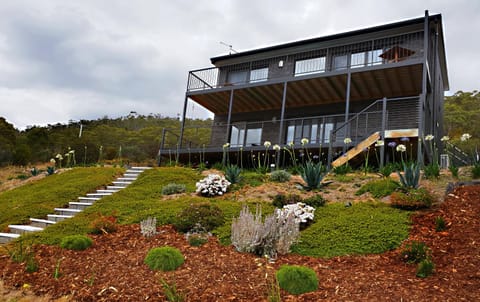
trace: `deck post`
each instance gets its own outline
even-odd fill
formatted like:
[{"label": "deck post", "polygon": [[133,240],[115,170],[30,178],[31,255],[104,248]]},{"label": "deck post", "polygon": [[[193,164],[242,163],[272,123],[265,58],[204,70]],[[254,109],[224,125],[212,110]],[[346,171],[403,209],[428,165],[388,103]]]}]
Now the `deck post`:
[{"label": "deck post", "polygon": [[384,142],[380,147],[380,167],[381,169],[384,165],[385,151],[385,133],[387,119],[386,112],[387,114],[386,108],[387,110],[387,99],[385,96],[382,100],[382,122],[381,137]]},{"label": "deck post", "polygon": [[427,59],[428,61],[429,43],[429,14],[428,10],[425,10],[424,33],[424,49],[422,83],[422,93],[420,97],[419,112],[419,118],[418,139],[417,158],[417,162],[419,165],[423,165],[423,155],[422,151],[423,137],[425,129],[425,108],[428,108],[427,99],[427,70],[428,66]]},{"label": "deck post", "polygon": [[418,134],[417,155],[417,164],[422,165],[423,165],[423,159],[422,148],[424,132],[424,110],[425,112],[426,99],[425,94],[421,94],[419,97],[419,115]]},{"label": "deck post", "polygon": [[179,143],[177,143],[177,154],[179,154],[179,150],[181,149],[182,145],[183,138],[184,134],[184,130],[185,124],[186,116],[188,101],[188,97],[186,94],[185,98],[183,111],[181,123],[181,127],[179,139]]},{"label": "deck post", "polygon": [[[347,79],[346,97],[345,114],[345,125],[349,120],[349,114],[350,100],[351,78],[351,74],[350,70],[348,70]],[[350,137],[350,125],[346,125],[345,127],[345,136],[344,138]],[[344,144],[343,149],[343,153],[344,153],[349,150],[346,150],[347,147]],[[354,144],[356,144],[359,142],[355,141]]]},{"label": "deck post", "polygon": [[231,129],[230,129],[232,109],[233,105],[234,94],[234,90],[232,89],[231,88],[229,102],[229,106],[227,120],[227,125],[225,142],[224,143],[230,142],[230,135]]},{"label": "deck post", "polygon": [[[286,103],[287,86],[287,82],[284,82],[283,93],[282,98],[282,102],[280,118],[279,129],[278,143],[281,147],[282,143],[283,132],[284,122],[284,118]],[[278,152],[276,160],[276,167],[278,167],[280,163],[280,152]]]}]

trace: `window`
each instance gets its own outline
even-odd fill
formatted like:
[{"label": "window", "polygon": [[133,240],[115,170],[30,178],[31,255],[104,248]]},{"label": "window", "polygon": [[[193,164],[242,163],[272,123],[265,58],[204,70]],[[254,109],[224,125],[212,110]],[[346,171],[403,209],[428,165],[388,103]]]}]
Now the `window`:
[{"label": "window", "polygon": [[368,54],[368,52],[358,52],[360,53],[355,53],[351,54],[351,68],[354,68],[363,67],[366,65]]},{"label": "window", "polygon": [[242,71],[231,71],[228,73],[227,82],[230,84],[239,84],[244,83],[247,81],[247,77],[248,71],[244,70],[240,70]]},{"label": "window", "polygon": [[247,135],[245,145],[248,146],[257,146],[261,145],[262,128],[253,128],[251,129],[247,129]]},{"label": "window", "polygon": [[333,59],[333,69],[335,70],[339,70],[346,69],[348,65],[348,59],[347,55],[335,55]]},{"label": "window", "polygon": [[382,57],[379,56],[383,53],[383,50],[381,49],[375,49],[377,50],[369,51],[368,58],[368,65],[378,65],[383,63]]},{"label": "window", "polygon": [[323,72],[325,71],[325,57],[318,57],[316,58],[301,60],[296,61],[295,66],[295,76],[311,74]]},{"label": "window", "polygon": [[245,125],[232,125],[231,129],[231,133],[230,142],[231,147],[239,147],[243,146],[245,133]]},{"label": "window", "polygon": [[251,70],[250,75],[250,82],[257,82],[266,81],[268,78],[268,67],[264,67],[266,68],[255,69]]}]

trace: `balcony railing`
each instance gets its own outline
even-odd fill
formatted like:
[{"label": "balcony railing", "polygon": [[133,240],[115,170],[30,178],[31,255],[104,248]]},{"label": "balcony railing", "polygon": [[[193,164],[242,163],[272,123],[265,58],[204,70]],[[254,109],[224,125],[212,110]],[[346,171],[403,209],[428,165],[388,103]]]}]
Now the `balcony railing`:
[{"label": "balcony railing", "polygon": [[226,66],[200,69],[189,72],[187,92],[200,91],[237,85],[242,85],[281,79],[290,79],[307,75],[326,73],[359,68],[376,66],[384,64],[393,64],[404,61],[423,58],[423,31],[394,36],[386,37],[348,44],[325,48],[321,48],[293,54]]}]

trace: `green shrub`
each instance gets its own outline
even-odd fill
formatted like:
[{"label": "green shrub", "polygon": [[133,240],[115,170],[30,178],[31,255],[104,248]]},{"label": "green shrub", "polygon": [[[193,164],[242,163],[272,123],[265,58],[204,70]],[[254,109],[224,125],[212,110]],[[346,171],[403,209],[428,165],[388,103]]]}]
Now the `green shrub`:
[{"label": "green shrub", "polygon": [[403,164],[403,175],[399,172],[397,172],[399,176],[402,186],[403,187],[408,189],[412,188],[414,189],[418,188],[419,183],[420,179],[420,165],[417,164],[413,162],[409,164],[405,163],[401,163]]},{"label": "green shrub", "polygon": [[304,203],[315,208],[320,207],[325,205],[326,201],[321,194],[317,194],[316,195],[309,197],[303,200],[303,204]]},{"label": "green shrub", "polygon": [[446,228],[446,223],[443,217],[439,216],[435,218],[435,230],[438,232],[444,231]]},{"label": "green shrub", "polygon": [[291,294],[298,295],[300,294],[314,291],[318,289],[318,279],[315,271],[307,267],[292,265],[284,265],[277,271],[276,275],[280,288],[284,289]]},{"label": "green shrub", "polygon": [[151,249],[144,260],[144,263],[152,270],[171,271],[176,269],[184,263],[184,257],[180,251],[173,247],[165,246]]},{"label": "green shrub", "polygon": [[452,175],[452,177],[457,179],[459,176],[459,168],[452,163],[448,168]]},{"label": "green shrub", "polygon": [[92,239],[84,235],[71,235],[63,238],[60,244],[61,247],[65,249],[76,250],[84,250],[91,246],[93,242]]},{"label": "green shrub", "polygon": [[401,252],[402,260],[408,263],[419,263],[429,258],[430,249],[426,245],[424,242],[416,241],[411,241],[405,245]]},{"label": "green shrub", "polygon": [[379,169],[380,174],[386,178],[387,178],[397,169],[396,165],[392,163],[388,163]]},{"label": "green shrub", "polygon": [[352,170],[351,166],[347,163],[346,163],[342,165],[334,168],[333,169],[334,174],[339,175],[344,175],[348,173],[352,172]]},{"label": "green shrub", "polygon": [[416,272],[416,276],[421,278],[425,278],[432,274],[434,269],[434,264],[432,260],[430,259],[424,259],[418,264]]},{"label": "green shrub", "polygon": [[306,186],[303,187],[307,190],[311,190],[319,188],[321,186],[321,182],[323,178],[324,174],[322,167],[322,163],[321,162],[317,163],[311,162],[313,161],[308,161],[303,167],[301,174],[302,179],[306,182]]},{"label": "green shrub", "polygon": [[430,163],[424,167],[424,173],[426,178],[429,179],[435,178],[439,178],[440,174],[440,166],[436,163]]},{"label": "green shrub", "polygon": [[390,198],[391,206],[407,210],[413,210],[432,207],[431,206],[434,200],[434,198],[430,192],[423,188],[417,189],[412,189],[405,192],[396,192],[392,193]]},{"label": "green shrub", "polygon": [[186,186],[183,184],[170,183],[168,184],[162,188],[162,194],[165,195],[170,195],[174,194],[183,193],[186,191]]},{"label": "green shrub", "polygon": [[275,170],[277,171],[273,171],[270,175],[270,180],[274,182],[286,182],[290,180],[291,176],[292,175],[288,172],[284,170]]},{"label": "green shrub", "polygon": [[472,177],[473,178],[475,179],[480,178],[480,163],[475,163],[471,169]]},{"label": "green shrub", "polygon": [[227,165],[225,168],[225,177],[231,184],[235,184],[240,182],[241,180],[241,168],[236,165]]},{"label": "green shrub", "polygon": [[179,231],[185,233],[189,231],[194,228],[199,223],[206,231],[210,231],[217,227],[222,226],[225,222],[224,216],[222,210],[217,206],[213,204],[207,203],[195,203],[197,204],[192,204],[184,209],[178,214],[174,223],[175,228]]},{"label": "green shrub", "polygon": [[377,180],[369,182],[362,186],[355,194],[356,196],[361,195],[367,192],[371,193],[373,197],[378,198],[379,198],[390,195],[391,194],[400,186],[399,183],[389,178],[384,178],[386,179]]},{"label": "green shrub", "polygon": [[202,234],[200,234],[196,233],[198,234],[193,234],[189,236],[187,240],[190,246],[198,247],[208,242],[208,235]]},{"label": "green shrub", "polygon": [[278,194],[273,198],[272,205],[273,205],[278,208],[284,208],[282,207],[288,204],[293,204],[304,201],[300,198],[302,197],[296,194],[287,194],[289,195],[282,194]]}]

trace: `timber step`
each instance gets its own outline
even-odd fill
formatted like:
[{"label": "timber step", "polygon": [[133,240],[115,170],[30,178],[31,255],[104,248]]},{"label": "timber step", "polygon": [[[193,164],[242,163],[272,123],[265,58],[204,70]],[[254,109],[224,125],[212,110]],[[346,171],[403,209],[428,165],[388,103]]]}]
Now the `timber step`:
[{"label": "timber step", "polygon": [[21,234],[11,233],[6,233],[0,232],[0,244],[4,244],[9,242],[21,236],[19,235]]},{"label": "timber step", "polygon": [[48,226],[56,223],[56,221],[49,220],[43,219],[33,218],[29,218],[30,221],[32,226],[41,227],[45,228],[46,227]]},{"label": "timber step", "polygon": [[8,225],[8,227],[11,233],[18,234],[30,233],[33,232],[41,231],[44,229],[41,227],[37,227],[30,225]]},{"label": "timber step", "polygon": [[69,207],[70,209],[74,209],[83,210],[93,205],[93,202],[69,202]]},{"label": "timber step", "polygon": [[[97,190],[97,193],[111,193],[111,194],[115,193],[119,191],[119,189],[114,190],[112,189],[108,190],[110,189],[101,189]],[[87,195],[88,197],[88,194]]]},{"label": "timber step", "polygon": [[110,186],[106,186],[107,190],[116,190],[118,191],[125,188],[124,186],[112,186],[108,185]]},{"label": "timber step", "polygon": [[371,135],[359,143],[354,147],[348,150],[344,155],[339,157],[330,164],[335,168],[344,164],[361,153],[366,148],[367,148],[372,145],[380,139],[380,132],[376,132]]},{"label": "timber step", "polygon": [[47,216],[48,220],[50,220],[56,222],[62,221],[69,218],[73,217],[73,215],[68,215],[52,214],[48,214]]},{"label": "timber step", "polygon": [[135,178],[136,179],[140,173],[126,173],[122,176],[125,177]]},{"label": "timber step", "polygon": [[87,193],[86,196],[89,197],[96,197],[100,198],[105,196],[109,196],[112,195],[112,192],[99,192],[95,193]]},{"label": "timber step", "polygon": [[121,177],[117,178],[117,181],[121,181],[132,182],[136,180],[136,178],[128,177]]},{"label": "timber step", "polygon": [[132,183],[133,182],[121,181],[113,181],[112,183],[116,186],[125,187]]}]

